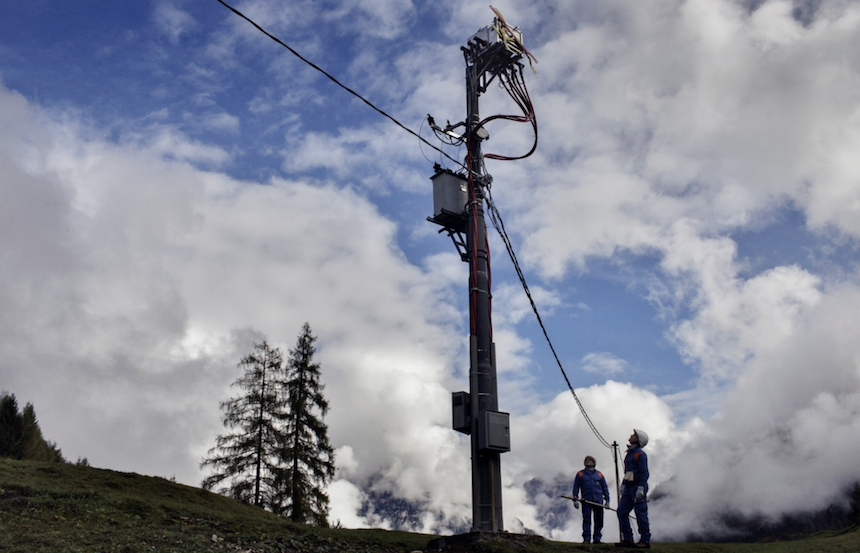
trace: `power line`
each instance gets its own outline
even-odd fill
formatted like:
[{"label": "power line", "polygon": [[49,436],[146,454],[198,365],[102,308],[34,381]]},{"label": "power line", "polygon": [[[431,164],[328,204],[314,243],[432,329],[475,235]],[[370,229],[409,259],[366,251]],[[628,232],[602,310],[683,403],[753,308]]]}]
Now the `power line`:
[{"label": "power line", "polygon": [[514,266],[516,272],[530,303],[539,325],[548,344],[553,356],[574,399],[588,425],[601,444],[608,448],[614,448],[599,432],[589,416],[577,395],[565,371],[552,343],[532,296],[509,237],[500,214],[493,201],[491,192],[488,186],[486,196],[491,222],[501,237]]},{"label": "power line", "polygon": [[432,148],[436,150],[459,166],[463,165],[461,162],[453,158],[441,149],[428,141],[401,123],[396,119],[350,88],[343,84],[337,79],[319,66],[304,57],[297,51],[281,40],[267,31],[257,23],[241,12],[223,0],[216,0],[238,16],[244,19],[265,35],[288,50],[294,55],[311,67],[324,75],[337,85],[363,102],[371,108],[423,142]]}]

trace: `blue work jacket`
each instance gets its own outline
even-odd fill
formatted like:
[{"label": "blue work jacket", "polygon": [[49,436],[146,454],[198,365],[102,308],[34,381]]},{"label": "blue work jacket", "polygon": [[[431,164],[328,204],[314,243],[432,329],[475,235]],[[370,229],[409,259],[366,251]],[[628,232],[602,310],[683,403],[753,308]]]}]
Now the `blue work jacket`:
[{"label": "blue work jacket", "polygon": [[622,483],[627,487],[636,488],[642,486],[647,493],[648,489],[648,483],[649,473],[647,455],[640,446],[632,446],[628,448],[624,461],[624,466],[625,474],[632,472],[633,476],[632,483],[623,479]]},{"label": "blue work jacket", "polygon": [[574,481],[573,490],[573,497],[579,497],[580,490],[582,494],[582,499],[602,504],[609,499],[609,490],[605,479],[601,472],[594,469],[589,469],[585,468],[577,473]]}]

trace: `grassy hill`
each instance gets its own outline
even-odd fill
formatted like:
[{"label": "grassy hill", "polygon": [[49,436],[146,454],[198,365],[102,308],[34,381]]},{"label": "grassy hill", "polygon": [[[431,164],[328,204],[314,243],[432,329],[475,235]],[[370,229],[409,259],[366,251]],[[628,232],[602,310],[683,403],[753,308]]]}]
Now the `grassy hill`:
[{"label": "grassy hill", "polygon": [[[93,552],[139,553],[148,552],[199,552],[382,553],[406,553],[424,549],[434,536],[379,530],[324,529],[294,524],[284,518],[198,488],[176,484],[164,479],[67,464],[27,462],[0,459],[0,552]],[[651,550],[681,553],[777,553],[860,552],[860,532],[856,531],[835,535],[821,535],[801,541],[764,544],[712,544],[696,543],[654,544]],[[469,543],[446,543],[445,552],[510,553],[558,553],[576,551],[615,551],[614,547],[563,543],[537,538],[491,536]]]}]

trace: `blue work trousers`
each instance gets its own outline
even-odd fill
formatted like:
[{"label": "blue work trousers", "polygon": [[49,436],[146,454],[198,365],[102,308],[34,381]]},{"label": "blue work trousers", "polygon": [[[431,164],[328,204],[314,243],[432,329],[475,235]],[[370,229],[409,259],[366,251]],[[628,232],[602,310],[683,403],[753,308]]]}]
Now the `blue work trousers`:
[{"label": "blue work trousers", "polygon": [[629,516],[631,511],[635,512],[641,542],[650,543],[651,538],[650,527],[648,516],[647,498],[637,501],[635,500],[636,491],[636,487],[626,488],[620,499],[617,511],[621,533],[622,541],[633,541],[633,533]]},{"label": "blue work trousers", "polygon": [[584,540],[591,541],[592,538],[591,525],[592,512],[594,517],[594,530],[593,537],[595,542],[601,541],[604,522],[604,508],[591,505],[586,503],[582,503],[583,527],[583,535]]}]

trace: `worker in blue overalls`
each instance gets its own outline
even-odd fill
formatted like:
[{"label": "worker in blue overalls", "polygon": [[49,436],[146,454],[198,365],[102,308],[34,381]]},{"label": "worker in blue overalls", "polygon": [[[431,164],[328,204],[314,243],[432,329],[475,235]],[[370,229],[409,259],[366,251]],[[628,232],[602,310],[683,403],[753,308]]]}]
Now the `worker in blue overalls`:
[{"label": "worker in blue overalls", "polygon": [[[648,442],[648,435],[641,430],[635,429],[629,439],[629,445],[624,461],[625,474],[621,484],[621,493],[617,512],[621,533],[621,542],[615,545],[621,547],[650,548],[650,526],[648,518],[647,497],[649,472],[647,455],[642,449]],[[634,543],[632,529],[629,517],[631,511],[635,511],[641,541]]]},{"label": "worker in blue overalls", "polygon": [[605,479],[601,472],[596,470],[596,459],[589,455],[584,458],[585,468],[577,473],[573,487],[574,507],[579,509],[580,503],[579,498],[581,492],[583,523],[583,543],[591,543],[592,538],[591,525],[593,512],[594,522],[593,544],[601,543],[602,531],[604,519],[604,506],[609,508],[609,490]]}]

